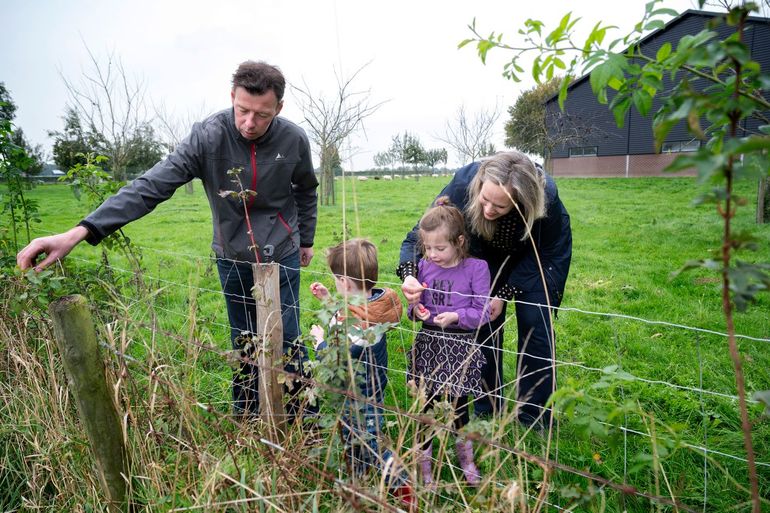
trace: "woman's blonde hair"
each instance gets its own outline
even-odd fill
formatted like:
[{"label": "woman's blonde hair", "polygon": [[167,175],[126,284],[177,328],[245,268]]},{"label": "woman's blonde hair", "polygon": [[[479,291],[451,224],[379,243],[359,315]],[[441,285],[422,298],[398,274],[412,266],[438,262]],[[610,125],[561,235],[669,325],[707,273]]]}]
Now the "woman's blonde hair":
[{"label": "woman's blonde hair", "polygon": [[426,232],[432,232],[439,229],[445,229],[448,241],[452,246],[456,248],[461,258],[466,258],[468,255],[468,237],[466,236],[465,221],[462,213],[456,206],[452,204],[448,196],[441,196],[434,201],[434,205],[430,207],[420,220],[419,225],[420,249],[424,255],[423,239]]},{"label": "woman's blonde hair", "polygon": [[545,177],[542,171],[538,169],[526,155],[516,151],[498,153],[491,157],[483,159],[475,176],[469,185],[468,200],[465,210],[470,230],[486,240],[491,240],[495,234],[496,226],[496,220],[491,221],[484,218],[483,209],[479,201],[479,194],[484,183],[488,181],[510,190],[514,210],[519,211],[527,228],[521,240],[526,240],[533,224],[536,220],[545,216]]}]

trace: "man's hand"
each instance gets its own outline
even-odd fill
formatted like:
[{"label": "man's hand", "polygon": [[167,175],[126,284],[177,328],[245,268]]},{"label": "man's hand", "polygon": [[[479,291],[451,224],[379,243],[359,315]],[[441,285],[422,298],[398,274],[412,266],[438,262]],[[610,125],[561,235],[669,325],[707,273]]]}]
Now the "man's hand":
[{"label": "man's hand", "polygon": [[423,291],[427,288],[427,284],[421,284],[414,276],[407,276],[402,285],[402,291],[409,305],[410,304],[414,304],[419,301]]},{"label": "man's hand", "polygon": [[[89,232],[84,226],[77,226],[66,232],[55,235],[33,239],[30,243],[17,254],[17,264],[22,270],[26,270],[34,266],[36,271],[40,271],[58,260],[63,259],[79,243],[87,238]],[[42,254],[47,255],[42,262],[36,263],[37,259]]]},{"label": "man's hand", "polygon": [[318,282],[315,282],[310,285],[310,291],[313,296],[320,300],[328,299],[329,295],[329,290],[322,284]]},{"label": "man's hand", "polygon": [[489,304],[489,311],[490,321],[494,321],[502,312],[504,304],[503,300],[499,298],[492,298]]},{"label": "man's hand", "polygon": [[305,248],[301,247],[300,250],[300,265],[303,267],[308,267],[314,255],[314,252],[312,247]]},{"label": "man's hand", "polygon": [[459,315],[455,312],[444,312],[435,316],[433,322],[442,328],[445,328],[453,324],[456,324],[459,320]]}]

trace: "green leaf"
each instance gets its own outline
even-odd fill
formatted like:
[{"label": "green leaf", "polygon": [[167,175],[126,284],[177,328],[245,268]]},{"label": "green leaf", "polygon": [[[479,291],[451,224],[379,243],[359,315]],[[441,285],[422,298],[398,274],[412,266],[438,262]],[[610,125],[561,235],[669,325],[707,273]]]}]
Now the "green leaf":
[{"label": "green leaf", "polygon": [[633,103],[636,108],[641,115],[646,117],[647,116],[652,105],[652,96],[644,90],[639,89],[633,92]]},{"label": "green leaf", "polygon": [[590,73],[589,79],[592,90],[595,95],[601,90],[606,87],[611,75],[609,66],[606,62],[596,66]]},{"label": "green leaf", "polygon": [[628,96],[624,96],[619,100],[617,95],[613,101],[612,111],[617,125],[620,129],[624,126],[625,118],[631,104],[631,98]]},{"label": "green leaf", "polygon": [[558,100],[560,108],[563,112],[564,108],[564,103],[566,100],[569,86],[572,81],[572,77],[570,75],[566,75],[562,81],[559,91],[559,95]]},{"label": "green leaf", "polygon": [[667,172],[672,172],[695,167],[698,173],[699,181],[704,183],[722,172],[727,158],[726,154],[712,154],[702,147],[695,155],[691,156],[680,155],[671,164],[663,170]]},{"label": "green leaf", "polygon": [[671,54],[672,46],[670,42],[665,42],[658,51],[656,55],[656,60],[660,62],[663,61]]},{"label": "green leaf", "polygon": [[760,152],[770,150],[770,136],[751,136],[740,140],[738,144],[734,146],[730,143],[726,148],[726,150],[734,154],[743,154],[755,152]]},{"label": "green leaf", "polygon": [[653,16],[657,16],[666,15],[675,17],[679,15],[679,14],[676,10],[668,8],[660,8],[662,9],[657,9],[651,12],[650,15]]},{"label": "green leaf", "polygon": [[733,42],[729,41],[725,41],[722,45],[727,55],[739,62],[744,63],[750,61],[751,59],[750,51],[746,45],[737,41]]},{"label": "green leaf", "polygon": [[651,20],[644,28],[644,30],[648,31],[657,30],[663,28],[665,25],[663,21],[659,20]]},{"label": "green leaf", "polygon": [[625,82],[616,77],[612,76],[609,80],[607,85],[612,89],[616,91],[618,91],[624,86]]},{"label": "green leaf", "polygon": [[476,40],[474,39],[467,39],[463,40],[459,43],[457,48],[460,49],[466,46],[467,44],[471,43]]}]

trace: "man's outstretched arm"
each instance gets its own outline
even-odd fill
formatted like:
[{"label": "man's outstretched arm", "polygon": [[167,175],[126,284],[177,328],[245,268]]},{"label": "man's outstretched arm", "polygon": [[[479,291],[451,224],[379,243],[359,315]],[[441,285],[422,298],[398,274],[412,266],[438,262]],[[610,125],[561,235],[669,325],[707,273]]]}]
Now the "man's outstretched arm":
[{"label": "man's outstretched arm", "polygon": [[[24,248],[17,255],[17,264],[22,270],[26,270],[34,266],[35,270],[39,271],[47,267],[58,260],[62,259],[71,252],[74,247],[89,236],[88,230],[83,226],[79,225],[65,232],[54,235],[34,239]],[[37,260],[42,253],[47,256],[38,264]]]}]

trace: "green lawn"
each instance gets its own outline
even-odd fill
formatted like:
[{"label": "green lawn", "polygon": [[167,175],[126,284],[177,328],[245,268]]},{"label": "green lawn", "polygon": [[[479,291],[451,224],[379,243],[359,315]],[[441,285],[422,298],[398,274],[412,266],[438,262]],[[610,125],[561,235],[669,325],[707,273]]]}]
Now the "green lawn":
[{"label": "green lawn", "polygon": [[[699,270],[672,279],[670,274],[689,260],[710,257],[720,246],[721,222],[713,206],[693,206],[697,185],[692,178],[643,179],[561,179],[556,181],[573,226],[573,260],[564,300],[556,322],[559,388],[575,391],[576,415],[561,422],[549,454],[563,465],[596,473],[615,483],[629,483],[651,494],[677,498],[700,512],[706,495],[707,511],[747,511],[746,464],[737,405],[735,377],[725,337],[711,332],[725,333],[718,276]],[[181,191],[150,215],[125,228],[125,232],[142,250],[148,294],[138,298],[129,285],[118,296],[91,298],[103,311],[121,311],[131,322],[114,328],[127,335],[124,350],[141,361],[158,346],[166,347],[168,362],[182,370],[172,373],[190,395],[225,412],[229,406],[229,368],[220,356],[180,343],[174,337],[190,337],[228,349],[226,315],[210,253],[211,217],[199,183],[192,196]],[[366,236],[380,248],[380,284],[398,288],[394,272],[402,239],[449,177],[385,181],[338,181],[338,205],[320,206],[315,260],[302,274],[302,324],[305,331],[316,319],[317,304],[306,288],[317,279],[334,288],[322,250],[347,236]],[[605,487],[587,491],[586,481],[567,471],[556,471],[548,502],[566,507],[588,494],[596,496],[588,509],[599,511],[602,495],[608,511],[651,511],[650,502],[640,498],[625,498]],[[40,202],[42,221],[37,236],[68,229],[88,212],[63,185],[37,187],[29,195]],[[389,337],[391,383],[387,403],[406,408],[411,401],[404,385],[405,352],[416,328],[406,320]],[[770,342],[739,338],[748,393],[770,389]],[[749,200],[733,221],[734,230],[751,230],[759,240],[759,251],[741,256],[746,260],[767,260],[770,253],[770,225],[754,225],[754,187],[743,184],[739,190]],[[755,421],[753,438],[763,496],[770,494],[770,423],[755,403],[749,413]],[[735,314],[736,332],[747,337],[770,339],[770,299],[766,293],[745,313]],[[68,258],[66,272],[99,274],[100,250],[83,244]],[[502,461],[496,471],[491,457],[482,466],[500,487],[521,476],[516,458],[497,455]],[[543,440],[532,435],[523,440],[508,430],[498,439],[543,456]],[[110,255],[113,276],[130,276],[129,266],[119,255]],[[508,316],[506,350],[515,352],[515,318]],[[614,410],[617,422],[629,429],[603,434],[602,420],[612,423]],[[505,362],[507,382],[516,379],[515,355],[509,354]],[[627,379],[611,380],[601,369],[618,365]],[[147,338],[154,322],[170,335]],[[458,499],[448,498],[433,505],[447,508]],[[527,466],[530,480],[537,481],[538,473]],[[709,455],[704,478],[704,447]]]}]

